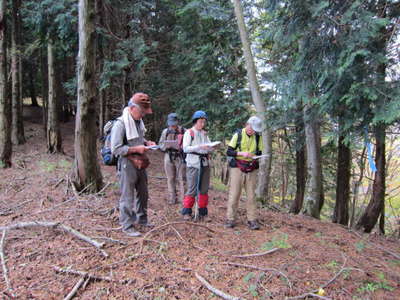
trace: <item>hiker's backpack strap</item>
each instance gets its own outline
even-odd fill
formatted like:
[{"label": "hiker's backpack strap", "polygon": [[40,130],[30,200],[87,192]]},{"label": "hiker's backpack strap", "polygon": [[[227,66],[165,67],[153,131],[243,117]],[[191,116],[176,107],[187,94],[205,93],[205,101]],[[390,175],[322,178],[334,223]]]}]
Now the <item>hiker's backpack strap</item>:
[{"label": "hiker's backpack strap", "polygon": [[237,139],[236,146],[235,145],[234,150],[239,149],[240,151],[241,147],[242,135],[242,131],[241,129],[237,129],[235,133],[237,133],[238,137]]},{"label": "hiker's backpack strap", "polygon": [[257,136],[255,136],[256,140],[256,154],[260,151],[259,148],[259,144],[260,136],[257,132],[255,135]]},{"label": "hiker's backpack strap", "polygon": [[191,143],[194,139],[195,134],[193,130],[193,129],[190,128],[189,131],[189,133],[191,137]]}]

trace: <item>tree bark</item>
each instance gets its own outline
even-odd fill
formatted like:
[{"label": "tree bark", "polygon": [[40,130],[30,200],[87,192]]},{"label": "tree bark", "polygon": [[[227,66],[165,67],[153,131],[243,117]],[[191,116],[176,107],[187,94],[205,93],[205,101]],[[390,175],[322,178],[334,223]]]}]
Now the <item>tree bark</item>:
[{"label": "tree bark", "polygon": [[355,218],[356,205],[358,198],[359,193],[359,189],[362,183],[364,177],[365,165],[365,156],[366,148],[364,145],[361,155],[359,163],[360,173],[359,178],[354,182],[353,191],[352,207],[351,211],[350,226],[351,229],[354,226]]},{"label": "tree bark", "polygon": [[0,0],[0,168],[6,168],[11,167],[12,146],[11,135],[11,105],[6,94],[7,80],[7,62],[6,39],[6,20],[5,15],[7,0]]},{"label": "tree bark", "polygon": [[379,217],[384,209],[385,189],[385,166],[386,162],[385,155],[385,132],[386,126],[381,123],[374,128],[376,143],[376,147],[375,160],[377,171],[375,174],[373,185],[373,190],[371,199],[365,211],[358,222],[356,226],[357,229],[362,229],[367,233],[371,232],[377,222]]},{"label": "tree bark", "polygon": [[312,116],[312,107],[307,103],[304,108],[304,117],[306,141],[307,157],[307,167],[308,171],[306,192],[304,213],[315,218],[320,218],[320,212],[324,202],[321,157],[321,143],[319,130],[321,129],[315,116]]},{"label": "tree bark", "polygon": [[78,67],[78,93],[77,110],[75,132],[75,150],[74,179],[75,185],[79,191],[86,187],[88,192],[96,192],[100,190],[103,184],[102,180],[102,176],[97,158],[97,126],[96,128],[97,113],[96,106],[98,105],[96,95],[95,81],[96,77],[95,65],[96,61],[96,47],[95,20],[95,5],[94,1],[86,0],[79,0],[79,44]]},{"label": "tree bark", "polygon": [[29,86],[29,90],[31,101],[31,106],[36,107],[40,106],[39,105],[37,99],[35,84],[35,77],[33,71],[34,63],[32,62],[30,62],[26,64],[28,69],[29,83],[28,88]]},{"label": "tree bark", "polygon": [[46,53],[47,52],[43,46],[40,50],[40,57],[41,79],[41,87],[42,109],[42,115],[43,129],[45,137],[47,137],[47,128],[48,106],[48,64],[47,60]]},{"label": "tree bark", "polygon": [[[261,95],[257,78],[256,69],[252,53],[246,26],[244,20],[243,11],[240,0],[234,0],[234,10],[238,26],[244,54],[246,64],[246,68],[250,87],[253,102],[257,111],[257,115],[262,121],[265,126],[266,124],[266,106],[261,96]],[[272,156],[272,136],[271,129],[266,126],[262,133],[263,149],[263,155],[267,155],[266,159],[261,159],[258,177],[258,184],[256,192],[257,198],[264,202],[269,202],[269,190]]]},{"label": "tree bark", "polygon": [[55,153],[62,152],[62,142],[59,121],[58,105],[58,101],[56,93],[57,89],[56,84],[55,68],[54,47],[52,37],[48,37],[48,53],[47,51],[48,58],[48,106],[47,110],[48,114],[47,119],[47,148],[49,153]]},{"label": "tree bark", "polygon": [[24,134],[24,130],[22,116],[22,98],[20,86],[21,83],[20,78],[20,70],[19,66],[20,62],[19,45],[18,18],[19,2],[18,0],[12,0],[12,19],[11,42],[11,63],[12,85],[12,142],[15,144],[22,144],[26,142]]},{"label": "tree bark", "polygon": [[337,171],[336,184],[336,201],[333,215],[332,220],[333,223],[338,223],[347,226],[349,221],[349,209],[350,187],[351,165],[351,151],[349,147],[344,143],[344,136],[340,134],[338,142]]},{"label": "tree bark", "polygon": [[[305,140],[304,129],[304,123],[301,116],[296,123],[296,194],[295,199],[290,208],[289,212],[291,213],[298,214],[302,210],[304,198],[306,181],[306,162],[304,140]],[[299,112],[301,114],[301,107]]]}]

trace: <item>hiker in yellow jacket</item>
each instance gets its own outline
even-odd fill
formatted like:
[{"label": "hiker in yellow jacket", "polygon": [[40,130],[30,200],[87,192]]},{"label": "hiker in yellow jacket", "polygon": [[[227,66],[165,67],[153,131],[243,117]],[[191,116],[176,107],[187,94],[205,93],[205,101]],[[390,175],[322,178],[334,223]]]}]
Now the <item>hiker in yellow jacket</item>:
[{"label": "hiker in yellow jacket", "polygon": [[237,131],[233,136],[228,146],[227,154],[230,158],[229,162],[230,168],[230,178],[229,195],[227,211],[227,219],[225,227],[230,228],[235,227],[236,217],[238,205],[241,194],[242,187],[245,188],[247,199],[246,207],[248,224],[249,228],[257,231],[260,227],[257,221],[257,207],[255,197],[255,191],[257,183],[258,165],[258,161],[252,158],[261,154],[263,147],[262,140],[259,134],[262,130],[262,122],[260,118],[252,115],[247,122],[245,128]]}]

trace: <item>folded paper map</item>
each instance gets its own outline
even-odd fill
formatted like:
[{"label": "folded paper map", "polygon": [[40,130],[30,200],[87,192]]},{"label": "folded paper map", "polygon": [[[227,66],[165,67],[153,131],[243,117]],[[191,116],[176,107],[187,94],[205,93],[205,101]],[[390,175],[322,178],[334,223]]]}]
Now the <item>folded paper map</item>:
[{"label": "folded paper map", "polygon": [[253,160],[257,160],[258,159],[267,157],[269,155],[258,155],[260,156],[256,156],[252,157]]}]

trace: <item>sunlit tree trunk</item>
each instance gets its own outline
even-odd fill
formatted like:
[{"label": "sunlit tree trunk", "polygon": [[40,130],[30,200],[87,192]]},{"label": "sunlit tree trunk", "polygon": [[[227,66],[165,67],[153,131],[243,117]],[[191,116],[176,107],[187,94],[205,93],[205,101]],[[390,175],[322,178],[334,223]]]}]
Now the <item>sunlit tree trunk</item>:
[{"label": "sunlit tree trunk", "polygon": [[47,148],[49,153],[62,152],[62,143],[60,127],[59,123],[58,102],[56,91],[57,91],[56,84],[55,67],[54,48],[53,41],[50,37],[48,40],[48,53],[47,51],[48,59],[48,106],[47,111],[48,115],[47,120]]},{"label": "sunlit tree trunk", "polygon": [[88,192],[95,192],[100,190],[102,186],[102,176],[97,157],[97,125],[96,127],[97,112],[96,108],[98,104],[96,94],[96,65],[96,46],[95,23],[95,5],[94,1],[88,0],[79,0],[79,44],[78,67],[78,93],[77,110],[75,132],[75,152],[74,175],[74,183],[79,191],[86,187]]},{"label": "sunlit tree trunk", "polygon": [[3,168],[11,167],[12,144],[11,139],[11,105],[6,94],[7,81],[6,46],[6,20],[5,16],[6,6],[6,0],[0,0],[0,167]]},{"label": "sunlit tree trunk", "polygon": [[321,153],[320,126],[318,121],[315,116],[312,115],[312,107],[307,103],[304,108],[304,116],[305,130],[307,154],[307,171],[308,171],[306,192],[304,209],[304,213],[315,218],[320,218],[320,212],[323,205],[324,199],[322,174]]},{"label": "sunlit tree trunk", "polygon": [[[255,106],[258,115],[262,120],[264,125],[266,124],[265,119],[266,111],[266,107],[261,95],[257,78],[256,70],[246,26],[244,20],[243,11],[240,0],[234,0],[234,10],[238,25],[244,55],[245,59],[248,78],[253,102]],[[271,129],[265,126],[265,129],[262,133],[262,139],[264,147],[263,152],[267,157],[261,160],[258,178],[257,196],[261,201],[266,202],[270,201],[268,193],[269,189],[272,157],[272,138]]]}]

